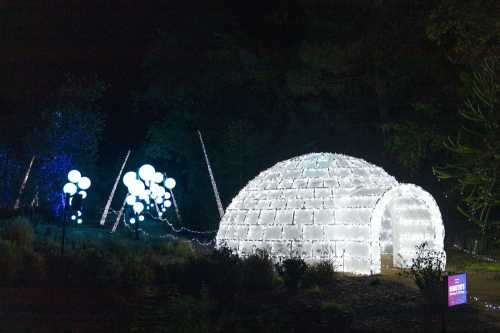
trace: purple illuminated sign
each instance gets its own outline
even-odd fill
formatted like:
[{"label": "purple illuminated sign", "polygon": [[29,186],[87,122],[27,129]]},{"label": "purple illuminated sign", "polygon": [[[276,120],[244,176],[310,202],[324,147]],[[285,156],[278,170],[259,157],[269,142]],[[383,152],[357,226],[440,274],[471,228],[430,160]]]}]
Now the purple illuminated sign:
[{"label": "purple illuminated sign", "polygon": [[467,303],[467,277],[466,273],[462,273],[458,274],[452,275],[447,276],[447,287],[448,303],[448,307],[454,306]]}]

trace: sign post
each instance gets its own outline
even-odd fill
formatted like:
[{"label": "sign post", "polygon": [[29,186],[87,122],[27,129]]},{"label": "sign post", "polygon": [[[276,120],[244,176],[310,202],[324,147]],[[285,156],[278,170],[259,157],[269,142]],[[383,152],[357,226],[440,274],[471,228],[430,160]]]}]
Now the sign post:
[{"label": "sign post", "polygon": [[445,276],[443,281],[445,293],[445,300],[443,300],[442,321],[442,332],[445,333],[446,331],[446,319],[447,309],[453,307],[465,304],[467,304],[467,273],[464,272]]}]

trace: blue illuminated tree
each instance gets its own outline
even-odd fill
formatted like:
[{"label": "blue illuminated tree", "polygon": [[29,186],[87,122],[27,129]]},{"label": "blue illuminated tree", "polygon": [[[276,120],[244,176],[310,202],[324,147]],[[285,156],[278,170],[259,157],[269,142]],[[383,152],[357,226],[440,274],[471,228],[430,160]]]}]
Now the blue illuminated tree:
[{"label": "blue illuminated tree", "polygon": [[55,213],[61,212],[61,184],[65,184],[67,171],[77,166],[84,167],[87,172],[92,173],[95,166],[101,134],[104,126],[104,118],[100,111],[100,101],[107,87],[105,83],[95,78],[87,79],[68,75],[64,83],[43,109],[41,115],[41,125],[35,131],[33,147],[39,158],[35,176],[41,196],[41,200],[49,203]]}]

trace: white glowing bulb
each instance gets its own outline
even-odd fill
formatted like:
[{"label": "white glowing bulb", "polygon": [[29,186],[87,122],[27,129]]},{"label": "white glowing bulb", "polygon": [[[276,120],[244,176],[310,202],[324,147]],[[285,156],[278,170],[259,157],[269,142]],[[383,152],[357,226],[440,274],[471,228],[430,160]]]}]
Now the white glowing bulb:
[{"label": "white glowing bulb", "polygon": [[162,212],[166,212],[166,208],[162,208],[161,210]]},{"label": "white glowing bulb", "polygon": [[126,198],[126,203],[131,206],[133,206],[134,205],[136,201],[136,197],[133,195],[128,195]]},{"label": "white glowing bulb", "polygon": [[138,217],[139,221],[144,221],[145,217],[142,215],[141,215]]},{"label": "white glowing bulb", "polygon": [[133,224],[136,222],[135,217],[134,219],[133,217],[129,219],[129,221],[132,225]]},{"label": "white glowing bulb", "polygon": [[83,190],[87,190],[91,185],[91,180],[87,177],[82,177],[78,182],[78,187]]},{"label": "white glowing bulb", "polygon": [[77,183],[80,179],[81,177],[81,173],[77,170],[71,170],[68,174],[68,180],[73,183]]},{"label": "white glowing bulb", "polygon": [[135,212],[139,214],[144,210],[144,204],[140,202],[136,202],[133,206],[134,213]]},{"label": "white glowing bulb", "polygon": [[83,221],[80,217],[77,221],[78,224],[82,224]]},{"label": "white glowing bulb", "polygon": [[171,198],[171,194],[169,192],[165,192],[164,197],[166,199],[170,199]]},{"label": "white glowing bulb", "polygon": [[63,192],[71,196],[75,194],[77,191],[77,186],[75,184],[71,183],[66,183],[63,188]]},{"label": "white glowing bulb", "polygon": [[132,195],[139,196],[145,191],[145,185],[142,181],[138,180],[134,180],[131,184],[129,188],[129,191]]},{"label": "white glowing bulb", "polygon": [[166,200],[165,199],[164,204],[167,208],[170,207],[171,207],[172,203],[170,200]]},{"label": "white glowing bulb", "polygon": [[164,178],[163,174],[160,172],[156,172],[154,175],[153,179],[152,179],[155,183],[159,183],[163,182]]},{"label": "white glowing bulb", "polygon": [[165,193],[166,192],[164,187],[160,186],[156,186],[152,191],[154,195],[154,197],[162,197]]},{"label": "white glowing bulb", "polygon": [[77,216],[80,217],[82,216],[82,212],[81,211],[77,211]]},{"label": "white glowing bulb", "polygon": [[138,174],[139,172],[139,177],[145,181],[149,181],[153,180],[156,171],[155,170],[153,166],[148,164],[146,164],[144,165],[139,168]]},{"label": "white glowing bulb", "polygon": [[157,197],[155,200],[157,204],[162,204],[163,202],[163,198],[161,197]]},{"label": "white glowing bulb", "polygon": [[168,178],[165,180],[165,184],[166,188],[171,190],[172,189],[176,186],[176,181],[172,178]]},{"label": "white glowing bulb", "polygon": [[157,185],[159,184],[153,183],[150,188],[150,197],[154,199],[155,198],[156,198],[158,192],[158,188],[161,186]]},{"label": "white glowing bulb", "polygon": [[163,213],[161,212],[159,212],[158,215],[160,217],[162,217]]},{"label": "white glowing bulb", "polygon": [[137,179],[137,175],[136,172],[130,171],[126,173],[125,174],[123,177],[123,182],[125,186],[130,187],[131,184]]},{"label": "white glowing bulb", "polygon": [[71,218],[71,220],[76,220],[76,216],[74,215],[72,215]]},{"label": "white glowing bulb", "polygon": [[82,190],[78,192],[81,196],[83,200],[84,199],[87,197],[87,192],[83,190]]}]

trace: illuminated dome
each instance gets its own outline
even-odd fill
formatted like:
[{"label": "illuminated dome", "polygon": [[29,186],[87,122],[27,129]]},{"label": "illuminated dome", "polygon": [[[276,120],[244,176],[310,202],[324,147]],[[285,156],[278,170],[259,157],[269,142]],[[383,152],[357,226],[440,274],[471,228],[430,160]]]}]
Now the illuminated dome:
[{"label": "illuminated dome", "polygon": [[399,183],[382,169],[361,159],[338,154],[324,153],[312,153],[281,162],[262,172],[242,189],[227,208],[220,225],[216,240],[218,246],[227,246],[242,256],[247,256],[259,249],[266,250],[276,260],[291,257],[300,257],[309,262],[324,260],[331,260],[339,271],[361,274],[380,274],[381,264],[381,255],[392,255],[394,265],[401,267],[409,264],[415,253],[415,246],[427,241],[432,249],[443,250],[444,230],[439,209],[431,195],[418,186]]}]

